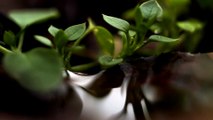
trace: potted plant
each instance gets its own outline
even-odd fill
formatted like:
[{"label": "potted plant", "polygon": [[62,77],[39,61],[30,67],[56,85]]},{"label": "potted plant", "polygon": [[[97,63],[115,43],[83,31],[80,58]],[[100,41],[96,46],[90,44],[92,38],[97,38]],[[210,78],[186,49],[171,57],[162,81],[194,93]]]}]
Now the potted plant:
[{"label": "potted plant", "polygon": [[[59,13],[53,9],[49,10],[25,11],[17,11],[9,13],[9,18],[17,24],[20,28],[17,34],[9,30],[4,31],[2,44],[0,50],[3,54],[2,63],[2,74],[7,74],[6,79],[10,79],[9,84],[11,82],[16,85],[23,95],[28,95],[26,100],[20,99],[20,101],[32,100],[27,108],[23,108],[24,112],[37,113],[37,107],[45,107],[44,111],[38,112],[38,114],[43,114],[54,108],[59,108],[64,110],[68,106],[73,114],[65,119],[79,119],[82,106],[81,101],[72,86],[72,76],[70,76],[70,72],[86,76],[90,73],[98,75],[89,86],[81,86],[86,92],[99,98],[107,95],[114,88],[122,86],[124,82],[127,82],[126,87],[126,101],[123,110],[124,114],[127,110],[127,104],[132,103],[135,118],[139,120],[144,119],[149,120],[148,108],[154,111],[158,105],[166,101],[172,101],[173,104],[180,106],[184,105],[183,99],[187,97],[191,93],[183,87],[178,87],[180,81],[173,81],[173,70],[169,70],[170,67],[176,70],[184,63],[192,62],[200,56],[184,53],[187,51],[193,51],[198,42],[203,24],[196,20],[192,20],[176,21],[181,8],[171,12],[169,7],[165,10],[166,14],[163,13],[163,10],[157,0],[150,0],[136,6],[131,12],[125,14],[131,22],[124,19],[103,14],[103,20],[111,26],[118,30],[117,39],[109,30],[102,26],[96,25],[90,17],[87,22],[73,25],[64,29],[58,28],[52,25],[48,29],[48,35],[33,35],[33,37],[45,46],[34,47],[24,51],[22,49],[25,42],[24,36],[30,26],[37,23],[42,22],[48,19],[57,17]],[[94,41],[97,46],[94,51],[91,47],[81,41],[88,39],[89,34]],[[164,1],[160,1],[161,4],[166,5],[165,2],[170,2],[171,6],[177,3],[180,5],[188,4],[184,1],[180,2]],[[153,99],[149,97],[151,91],[158,92],[159,98]],[[56,115],[45,119],[59,119],[60,115]],[[122,46],[120,50],[116,51],[119,45]],[[34,111],[29,111],[31,108],[35,107]],[[180,48],[183,52],[177,52]],[[191,38],[192,42],[187,39]],[[211,61],[208,57],[206,60]],[[59,110],[54,111],[56,114]],[[185,94],[186,90],[189,94]],[[29,106],[35,104],[37,106]]]}]

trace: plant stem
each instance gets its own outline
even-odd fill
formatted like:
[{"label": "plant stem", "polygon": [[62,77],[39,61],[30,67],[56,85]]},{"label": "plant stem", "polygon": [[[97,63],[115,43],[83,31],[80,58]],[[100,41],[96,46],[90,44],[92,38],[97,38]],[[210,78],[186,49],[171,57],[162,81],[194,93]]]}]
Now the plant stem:
[{"label": "plant stem", "polygon": [[127,53],[126,53],[128,49],[128,41],[127,37],[125,33],[121,32],[120,34],[122,38],[122,49],[120,53],[119,54],[120,57],[123,58],[125,57]]},{"label": "plant stem", "polygon": [[2,52],[4,54],[10,53],[13,52],[8,49],[0,45],[0,52]]},{"label": "plant stem", "polygon": [[134,51],[138,50],[140,48],[144,45],[145,41],[144,43],[145,36],[147,32],[147,29],[143,30],[141,30],[140,33],[137,34],[141,36],[138,37],[137,45],[136,43],[134,47],[136,49]]},{"label": "plant stem", "polygon": [[128,32],[125,33],[127,37],[127,50],[126,48],[125,52],[127,55],[128,56],[132,54],[133,52],[132,48],[131,50],[132,47],[130,43],[131,42],[131,38]]},{"label": "plant stem", "polygon": [[82,36],[75,42],[73,46],[77,46],[84,37],[85,37],[91,32],[95,29],[95,25],[91,19],[89,17],[88,21],[89,25],[88,28]]},{"label": "plant stem", "polygon": [[[73,45],[73,47],[74,47],[80,44],[81,40],[83,40],[83,38],[84,38],[91,32],[95,29],[95,26],[91,19],[88,19],[89,25],[88,29],[87,29],[83,35],[78,39],[77,39]],[[69,69],[70,69],[71,65],[70,64],[70,59],[72,55],[72,51],[70,51],[67,55],[65,59],[65,67]]]},{"label": "plant stem", "polygon": [[96,66],[98,63],[97,62],[93,62],[91,63],[80,65],[74,66],[69,69],[72,71],[76,71],[79,72],[77,71],[87,70],[91,68],[92,67]]},{"label": "plant stem", "polygon": [[22,51],[22,49],[24,38],[24,34],[25,34],[23,30],[20,34],[20,36],[18,46],[18,50],[21,51]]}]

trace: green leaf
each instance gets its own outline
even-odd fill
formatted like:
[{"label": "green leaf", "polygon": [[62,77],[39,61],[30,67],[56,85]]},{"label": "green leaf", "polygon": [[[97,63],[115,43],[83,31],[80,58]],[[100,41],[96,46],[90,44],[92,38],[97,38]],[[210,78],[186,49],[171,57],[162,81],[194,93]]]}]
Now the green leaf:
[{"label": "green leaf", "polygon": [[[166,4],[167,4],[172,7],[176,7],[179,8],[180,6],[180,8],[189,4],[190,4],[191,1],[189,0],[166,0]],[[198,0],[198,1],[199,1],[200,0]]]},{"label": "green leaf", "polygon": [[21,53],[14,53],[6,54],[6,55],[3,60],[3,64],[4,68],[9,75],[15,79],[24,87],[30,90],[37,92],[47,92],[56,89],[62,81],[63,80],[62,75],[62,62],[58,55],[56,51],[48,49],[42,48],[37,48],[30,51],[25,54]]},{"label": "green leaf", "polygon": [[194,20],[190,20],[186,21],[182,21],[177,23],[177,26],[180,28],[184,30],[192,33],[196,31],[197,30],[198,30],[202,29],[203,25],[201,22]]},{"label": "green leaf", "polygon": [[84,64],[73,66],[71,68],[72,71],[77,72],[88,70],[97,65],[97,63],[96,62],[92,62],[90,63]]},{"label": "green leaf", "polygon": [[135,31],[131,30],[130,29],[128,33],[131,38],[132,38],[136,37],[137,33]]},{"label": "green leaf", "polygon": [[116,17],[108,16],[103,14],[103,18],[107,23],[116,28],[122,31],[127,32],[129,29],[130,25],[127,21]]},{"label": "green leaf", "polygon": [[51,46],[50,47],[52,46],[51,40],[50,40],[47,38],[43,36],[37,35],[34,36],[36,40],[47,46]]},{"label": "green leaf", "polygon": [[137,43],[137,35],[136,31],[131,30],[130,29],[128,33],[129,39],[129,44],[130,48],[134,48]]},{"label": "green leaf", "polygon": [[[123,12],[122,17],[123,18],[127,20],[132,20],[135,16],[135,8],[130,8],[132,9],[129,9]],[[136,7],[138,7],[137,5]]]},{"label": "green leaf", "polygon": [[162,32],[162,26],[161,28],[160,24],[154,24],[150,26],[150,30],[156,34],[158,34]]},{"label": "green leaf", "polygon": [[71,47],[67,47],[67,50],[72,51],[72,53],[79,53],[85,50],[86,49],[85,46],[73,46]]},{"label": "green leaf", "polygon": [[79,38],[80,36],[81,38],[81,35],[85,32],[86,28],[86,24],[84,23],[80,24],[71,26],[66,29],[64,30],[66,31],[64,31],[66,35],[67,35],[69,40],[75,40]]},{"label": "green leaf", "polygon": [[144,24],[142,15],[141,10],[139,4],[137,7],[136,5],[135,12],[135,17],[134,17],[136,25],[137,28],[140,29],[144,28],[145,27],[140,27]]},{"label": "green leaf", "polygon": [[130,42],[127,38],[127,34],[121,31],[120,31],[117,33],[121,36],[122,44],[122,49],[120,53],[120,57],[121,55],[122,57],[128,55],[130,55],[132,52],[130,48],[130,43],[128,42]]},{"label": "green leaf", "polygon": [[54,39],[54,43],[56,47],[60,50],[63,48],[68,41],[68,37],[66,35],[63,30],[59,30]]},{"label": "green leaf", "polygon": [[12,46],[16,46],[16,38],[15,34],[11,31],[5,31],[3,37],[4,42],[8,45]]},{"label": "green leaf", "polygon": [[28,26],[34,24],[38,22],[44,21],[49,19],[58,17],[59,16],[59,12],[55,9],[23,9],[25,10],[21,9],[23,10],[16,10],[12,11],[9,13],[9,17],[15,22],[23,29]]},{"label": "green leaf", "polygon": [[54,38],[60,29],[57,28],[52,25],[48,28],[48,31]]},{"label": "green leaf", "polygon": [[118,64],[122,62],[124,60],[121,58],[112,58],[114,57],[107,55],[103,55],[105,56],[100,56],[98,60],[101,65],[105,67],[110,67]]},{"label": "green leaf", "polygon": [[103,51],[104,51],[110,54],[111,55],[115,54],[114,53],[114,40],[112,35],[106,28],[99,26],[98,26],[94,29],[94,33],[99,44]]},{"label": "green leaf", "polygon": [[176,39],[171,38],[159,35],[151,35],[148,39],[148,41],[153,42],[151,41],[156,42],[163,42],[165,43],[168,42],[166,43],[170,42],[174,42],[180,40],[178,38]]},{"label": "green leaf", "polygon": [[143,19],[144,19],[149,21],[157,18],[157,19],[161,17],[162,17],[163,13],[163,11],[161,7],[156,0],[150,0],[146,2],[144,2],[144,3],[140,5],[140,8],[139,6]]}]

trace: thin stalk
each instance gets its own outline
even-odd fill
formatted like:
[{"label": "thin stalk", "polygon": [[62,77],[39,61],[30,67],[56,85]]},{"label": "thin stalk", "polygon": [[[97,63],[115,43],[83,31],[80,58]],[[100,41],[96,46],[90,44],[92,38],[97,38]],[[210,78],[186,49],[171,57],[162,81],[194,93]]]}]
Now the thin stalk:
[{"label": "thin stalk", "polygon": [[123,58],[127,55],[127,52],[129,48],[128,40],[126,34],[122,32],[120,34],[122,38],[122,49],[120,53],[119,54],[120,57]]},{"label": "thin stalk", "polygon": [[128,56],[132,54],[133,50],[131,48],[131,43],[130,45],[131,39],[131,38],[128,32],[125,33],[127,37],[127,45],[128,49],[126,49],[126,52]]},{"label": "thin stalk", "polygon": [[135,51],[142,47],[142,45],[143,47],[145,42],[144,41],[147,30],[142,30],[144,31],[140,31],[142,32],[137,34],[139,35],[140,33],[140,36],[138,38],[137,44],[135,44],[134,49],[135,47],[134,51]]},{"label": "thin stalk", "polygon": [[89,33],[93,31],[95,27],[89,27],[82,36],[78,39],[76,41],[73,45],[73,47],[79,45],[79,44],[83,38],[85,38]]},{"label": "thin stalk", "polygon": [[[80,44],[81,41],[90,33],[95,29],[95,26],[91,19],[88,19],[89,25],[88,29],[87,29],[83,35],[78,39],[77,39],[73,45],[73,47],[74,47]],[[66,68],[70,69],[71,65],[70,64],[70,59],[72,55],[72,51],[70,51],[67,55],[65,59],[65,64]]]},{"label": "thin stalk", "polygon": [[16,48],[20,51],[22,51],[22,49],[24,38],[24,34],[25,34],[23,30],[20,34],[19,43],[18,44],[18,48]]},{"label": "thin stalk", "polygon": [[0,52],[2,52],[4,54],[12,53],[12,51],[0,45]]},{"label": "thin stalk", "polygon": [[93,63],[84,64],[71,67],[69,70],[73,71],[77,71],[78,73],[78,71],[87,70],[91,68],[92,67],[96,66],[98,63],[96,62],[91,62]]}]

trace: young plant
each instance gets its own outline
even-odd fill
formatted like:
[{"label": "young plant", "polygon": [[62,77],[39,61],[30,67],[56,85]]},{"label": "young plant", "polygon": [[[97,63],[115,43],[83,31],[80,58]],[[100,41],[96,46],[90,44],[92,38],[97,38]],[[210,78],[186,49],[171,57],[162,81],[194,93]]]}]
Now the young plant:
[{"label": "young plant", "polygon": [[122,49],[118,56],[112,56],[106,55],[108,56],[102,56],[99,58],[99,62],[104,66],[109,66],[113,64],[117,64],[122,62],[122,60],[135,54],[138,50],[142,48],[146,45],[151,42],[155,42],[168,43],[176,42],[181,39],[179,35],[179,37],[171,38],[161,35],[157,34],[154,34],[147,37],[147,33],[155,23],[162,19],[163,13],[163,11],[161,7],[156,0],[150,0],[146,2],[145,2],[134,9],[134,24],[131,24],[127,21],[123,19],[106,15],[103,14],[103,19],[109,24],[115,28],[117,28],[122,40]]},{"label": "young plant", "polygon": [[[131,24],[127,21],[123,19],[110,16],[103,14],[103,19],[109,24],[114,27],[118,29],[119,34],[122,38],[122,51],[117,55],[115,55],[115,49],[114,38],[112,34],[106,28],[94,24],[91,19],[88,19],[88,29],[85,23],[80,24],[71,26],[64,30],[57,28],[51,25],[48,30],[51,35],[53,36],[53,40],[49,40],[49,39],[42,36],[36,35],[36,38],[43,43],[56,49],[62,58],[64,62],[64,66],[67,70],[76,71],[84,71],[85,69],[89,69],[99,63],[102,67],[104,69],[111,67],[120,63],[127,58],[135,54],[139,49],[143,47],[147,44],[151,42],[161,42],[165,43],[176,42],[180,38],[170,38],[156,34],[154,35],[150,35],[147,39],[147,32],[154,23],[162,17],[163,13],[162,9],[156,0],[150,0],[136,7],[135,12],[135,24]],[[78,44],[90,33],[93,33],[97,42],[100,47],[102,52],[97,56],[99,56],[98,61],[94,60],[94,62],[86,64],[76,66],[70,65],[71,55],[72,57],[73,52],[81,52],[85,47]]]},{"label": "young plant", "polygon": [[121,37],[122,41],[122,48],[121,52],[117,55],[115,55],[114,47],[116,47],[114,44],[114,38],[112,34],[105,28],[101,26],[98,26],[93,23],[91,19],[88,20],[88,29],[85,23],[80,24],[71,26],[64,30],[51,26],[48,30],[50,34],[54,37],[53,40],[48,40],[50,39],[37,35],[35,36],[38,40],[45,44],[57,49],[63,59],[66,70],[77,71],[82,71],[90,68],[97,64],[97,60],[91,63],[75,66],[70,65],[71,56],[74,51],[79,52],[83,50],[84,46],[80,46],[79,44],[83,38],[89,34],[89,33],[93,33],[97,42],[101,48],[102,51],[99,56],[98,61],[102,68],[106,69],[122,62],[127,58],[135,54],[138,50],[142,48],[146,45],[151,42],[174,43],[180,39],[180,37],[176,38],[171,38],[157,34],[154,34],[147,37],[147,33],[156,22],[161,19],[163,15],[163,11],[161,7],[156,0],[150,0],[140,5],[135,8],[135,23],[131,24],[127,21],[123,19],[110,16],[103,14],[103,19],[109,24],[119,30],[118,32]]},{"label": "young plant", "polygon": [[[161,42],[153,44],[148,45],[141,50],[140,52],[145,55],[154,55],[152,54],[158,55],[162,53],[163,52],[168,52],[172,50],[178,43],[179,45],[179,50],[182,51],[193,52],[195,51],[198,44],[202,35],[202,29],[204,25],[203,23],[196,19],[192,18],[185,18],[184,16],[187,12],[191,1],[189,0],[158,0],[159,4],[163,6],[164,10],[164,14],[162,15],[160,20],[156,21],[153,25],[150,26],[149,31],[156,34],[160,34],[168,37],[175,38],[179,37],[180,41],[176,43],[165,43]],[[131,20],[135,18],[133,12],[134,14],[135,9],[131,9],[126,12],[124,12],[124,18]]]},{"label": "young plant", "polygon": [[[48,47],[43,48],[39,47],[25,52],[22,51],[23,44],[25,39],[24,34],[28,27],[36,23],[53,18],[58,17],[58,12],[54,10],[21,11],[10,12],[9,17],[20,27],[20,31],[16,34],[11,31],[5,31],[3,38],[2,45],[0,45],[0,51],[4,54],[3,61],[3,66],[7,73],[25,88],[35,92],[47,93],[58,88],[60,84],[63,84],[64,80],[63,72],[71,71],[72,72],[82,72],[91,68],[97,65],[101,66],[103,71],[101,73],[88,88],[83,88],[87,91],[100,97],[106,95],[112,88],[120,86],[124,80],[127,81],[126,89],[127,95],[124,107],[125,111],[128,103],[132,103],[135,113],[136,119],[140,119],[141,115],[149,119],[146,106],[141,106],[141,100],[145,105],[146,99],[144,93],[146,87],[145,85],[149,72],[153,75],[160,69],[155,70],[156,65],[158,67],[157,61],[163,60],[162,64],[169,66],[171,61],[165,59],[169,57],[163,55],[159,57],[160,53],[170,52],[178,45],[183,42],[189,37],[194,35],[202,28],[202,24],[198,21],[194,20],[178,21],[176,19],[182,9],[175,9],[171,12],[173,8],[163,10],[157,0],[150,0],[138,5],[131,11],[131,22],[124,19],[103,14],[103,20],[118,30],[118,34],[121,40],[122,47],[121,51],[117,54],[116,53],[115,37],[110,31],[103,27],[95,24],[91,19],[88,19],[88,27],[86,22],[84,23],[73,25],[64,29],[58,28],[52,25],[47,30],[52,37],[48,37],[39,35],[35,35],[34,38]],[[98,44],[100,48],[96,59],[91,62],[85,64],[75,65],[71,64],[72,57],[76,54],[80,54],[85,51],[87,51],[86,45],[80,43],[90,34],[94,34],[94,38]],[[186,4],[188,0],[184,0],[180,1],[176,0],[167,0],[159,2],[163,5],[170,5],[174,7],[176,4],[183,7],[182,5]],[[150,55],[156,55],[153,57],[145,57],[143,50],[147,50],[146,46],[156,42],[158,46],[153,48],[155,53]],[[158,78],[152,76],[153,81],[149,80],[149,84]],[[193,42],[197,40],[197,38],[193,38]],[[188,49],[191,50],[195,48],[193,47]],[[84,54],[85,57],[90,55]]]}]

